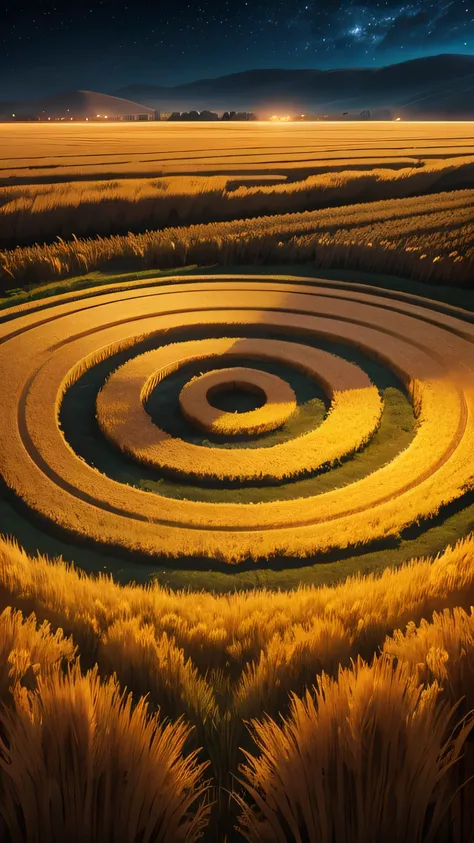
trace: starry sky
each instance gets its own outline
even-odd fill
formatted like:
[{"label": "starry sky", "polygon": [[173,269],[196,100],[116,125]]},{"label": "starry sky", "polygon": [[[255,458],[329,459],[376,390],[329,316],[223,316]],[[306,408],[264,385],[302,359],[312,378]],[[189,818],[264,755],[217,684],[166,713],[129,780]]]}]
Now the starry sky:
[{"label": "starry sky", "polygon": [[185,2],[181,0],[35,0],[5,0],[5,8],[0,11],[0,100],[32,97],[77,88],[114,92],[123,86],[138,82],[159,85],[171,85],[256,68],[322,68],[379,66],[412,58],[447,52],[474,54],[474,0],[311,0],[222,0]]}]

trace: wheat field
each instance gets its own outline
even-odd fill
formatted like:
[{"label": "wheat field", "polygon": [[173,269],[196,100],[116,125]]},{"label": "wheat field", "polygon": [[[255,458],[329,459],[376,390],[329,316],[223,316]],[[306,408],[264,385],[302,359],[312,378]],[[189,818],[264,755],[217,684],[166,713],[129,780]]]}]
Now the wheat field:
[{"label": "wheat field", "polygon": [[[472,821],[472,688],[474,545],[470,537],[435,559],[423,559],[333,586],[227,593],[169,591],[158,584],[120,586],[107,576],[90,577],[57,559],[33,558],[9,540],[0,542],[0,644],[3,654],[0,753],[0,825],[11,840],[174,841],[346,841],[356,834],[372,841],[405,839],[414,843],[464,843]],[[289,558],[374,545],[384,560],[383,539],[414,529],[427,529],[438,514],[469,494],[472,482],[473,320],[469,312],[413,295],[303,276],[203,275],[134,282],[58,295],[5,309],[0,314],[3,424],[0,433],[0,467],[5,486],[46,534],[59,528],[71,541],[157,560],[206,558],[231,567],[270,561],[273,554]],[[232,433],[215,437],[184,414],[177,432],[166,418],[174,403],[182,414],[182,393],[202,383],[193,407],[206,415],[214,399],[205,375],[232,392],[273,381],[276,398],[294,395],[282,424],[271,430],[247,430],[248,441],[235,440],[233,403],[218,411]],[[412,432],[391,456],[349,483],[337,478],[355,458],[363,464],[390,411],[393,390],[404,403]],[[76,447],[73,432],[93,423],[101,450],[113,446],[115,469]],[[163,483],[147,491],[126,477],[129,460],[163,473]],[[66,810],[49,812],[51,787]],[[247,483],[252,497],[247,504],[235,497]],[[64,407],[78,391],[69,417]],[[321,487],[335,473],[333,489]]]},{"label": "wheat field", "polygon": [[0,187],[0,248],[65,238],[135,232],[177,225],[263,216],[269,213],[292,213],[378,199],[399,198],[461,187],[474,182],[474,156],[427,161],[419,165],[393,169],[372,167],[367,170],[350,169],[339,171],[328,170],[296,181],[283,176],[243,176],[231,179],[227,176],[173,176],[165,178],[122,179],[118,180],[35,183],[17,187]]},{"label": "wheat field", "polygon": [[[10,313],[6,310],[2,326],[3,424],[0,436],[0,469],[6,485],[31,511],[72,536],[154,557],[204,557],[232,564],[276,556],[304,558],[397,537],[414,524],[427,521],[472,489],[473,386],[467,373],[474,371],[473,328],[460,314],[431,308],[425,300],[387,299],[372,293],[346,292],[309,278],[274,277],[195,276],[192,281],[177,276],[172,283],[96,296],[91,310],[88,297],[65,303],[50,301],[46,320],[42,308]],[[72,450],[60,422],[61,408],[69,392],[99,365],[110,364],[110,373],[96,400],[97,428],[128,457],[161,472],[161,476],[205,486],[207,481],[259,486],[289,483],[348,458],[369,443],[381,422],[383,404],[378,390],[360,368],[316,348],[319,342],[341,342],[390,369],[406,392],[417,425],[413,442],[388,463],[354,483],[320,494],[294,495],[246,504],[190,499],[143,491],[109,477]],[[149,413],[148,402],[173,375],[197,366],[261,359],[298,370],[321,385],[328,405],[323,422],[278,444],[263,439],[252,448],[192,442],[192,428],[179,437],[163,416],[164,430]],[[241,339],[242,328],[258,335],[270,331],[286,334],[293,342]],[[184,330],[224,334],[223,339],[183,341]],[[113,361],[123,352],[129,358],[120,366]],[[159,348],[139,354],[145,343]],[[228,339],[231,326],[238,335]],[[182,339],[173,343],[173,333]]]},{"label": "wheat field", "polygon": [[0,708],[0,840],[12,843],[368,843],[472,843],[474,780],[474,317],[470,308],[474,259],[474,148],[471,124],[406,123],[280,124],[239,124],[7,125],[0,127]]},{"label": "wheat field", "polygon": [[88,236],[135,233],[158,228],[304,211],[365,201],[405,197],[474,185],[474,146],[469,123],[376,123],[289,124],[205,125],[190,128],[179,124],[129,125],[3,125],[0,129],[0,248]]},{"label": "wheat field", "polygon": [[[243,367],[235,367],[227,369],[218,369],[192,379],[182,388],[179,399],[182,413],[185,418],[205,431],[215,435],[230,436],[242,434],[253,435],[266,432],[280,428],[297,409],[296,396],[291,387],[277,376]],[[224,389],[237,390],[246,390],[260,397],[264,404],[252,411],[231,414],[217,408],[210,403],[212,398],[219,395]]]},{"label": "wheat field", "polygon": [[[294,840],[348,840],[356,828],[366,831],[369,840],[397,840],[393,804],[382,801],[392,787],[397,791],[396,817],[410,842],[428,840],[467,840],[462,831],[472,821],[469,777],[474,761],[470,744],[474,623],[472,614],[474,553],[471,539],[434,560],[417,560],[398,571],[387,570],[381,578],[354,578],[335,588],[300,589],[288,594],[260,591],[221,597],[171,592],[160,588],[119,587],[108,578],[88,578],[56,561],[28,558],[18,547],[4,542],[0,547],[0,579],[2,586],[1,640],[4,663],[1,686],[4,703],[0,760],[5,782],[0,796],[0,816],[14,839],[61,840],[64,835],[95,840],[195,840],[204,828],[204,840],[225,839],[234,822],[251,842],[272,839],[284,842],[288,822],[294,828]],[[66,814],[43,832],[49,797],[40,782],[45,768],[52,782],[64,789],[60,758],[74,730],[80,737],[65,799]],[[87,768],[92,797],[107,780],[110,809],[119,797],[128,832],[121,829],[122,815],[110,810],[99,829],[90,830],[92,804],[79,786]],[[107,750],[100,753],[101,722],[108,722]],[[162,725],[158,717],[181,715],[187,721]],[[317,821],[303,810],[307,800],[318,806]],[[380,740],[391,760],[387,768],[378,749]],[[25,838],[18,829],[24,822],[33,836]],[[125,762],[128,773],[125,783],[117,773]],[[411,777],[421,788],[414,799]],[[373,770],[369,777],[360,776],[366,766]],[[173,810],[173,825],[165,818]]]},{"label": "wheat field", "polygon": [[152,231],[142,234],[57,242],[49,245],[21,247],[0,252],[0,283],[3,291],[47,283],[72,276],[84,276],[96,270],[116,271],[118,266],[123,270],[167,269],[194,264],[202,266],[309,264],[314,268],[347,268],[411,278],[428,283],[469,287],[473,261],[474,191],[460,190],[440,194],[352,205],[311,212],[264,216],[254,220],[241,220]]},{"label": "wheat field", "polygon": [[402,123],[377,121],[370,123],[290,123],[285,125],[260,122],[241,124],[202,124],[191,127],[176,123],[88,125],[4,124],[1,129],[2,147],[2,177],[31,183],[31,167],[36,180],[53,181],[65,176],[90,174],[111,177],[149,172],[153,175],[206,172],[251,171],[278,172],[287,169],[314,169],[319,163],[327,169],[327,162],[346,168],[348,163],[366,164],[370,168],[384,162],[397,165],[416,164],[420,161],[474,154],[471,124],[451,122],[427,123]]}]

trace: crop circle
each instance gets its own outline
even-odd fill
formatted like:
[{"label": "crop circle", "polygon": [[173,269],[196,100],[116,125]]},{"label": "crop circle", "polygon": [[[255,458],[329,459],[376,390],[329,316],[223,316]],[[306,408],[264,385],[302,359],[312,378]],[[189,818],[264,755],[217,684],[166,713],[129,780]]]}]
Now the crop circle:
[{"label": "crop circle", "polygon": [[[436,307],[416,297],[380,294],[376,291],[311,279],[255,276],[198,276],[164,283],[50,302],[48,308],[32,307],[6,314],[1,329],[0,362],[3,373],[3,423],[0,435],[0,470],[7,486],[36,516],[78,538],[151,557],[201,556],[236,563],[244,559],[268,559],[275,555],[304,558],[319,553],[366,545],[393,536],[431,516],[472,487],[474,472],[474,326],[449,308]],[[146,409],[154,394],[180,376],[186,380],[179,387],[185,397],[204,368],[204,379],[237,377],[240,369],[271,365],[290,368],[322,389],[327,406],[322,418],[293,436],[290,424],[299,412],[296,400],[282,424],[281,438],[274,442],[270,430],[246,429],[256,441],[232,443],[232,431],[209,429],[228,438],[229,442],[199,441],[176,434],[165,417],[156,420]],[[108,476],[75,452],[61,426],[61,408],[66,396],[82,376],[105,364],[111,368],[96,397],[96,433],[127,460],[182,483],[236,485],[275,488],[274,497],[248,503],[178,497],[143,490]],[[356,481],[319,494],[279,496],[279,487],[332,469],[362,451],[376,433],[385,408],[380,391],[358,364],[326,349],[324,343],[340,343],[387,368],[403,383],[417,419],[414,440],[388,463]]]},{"label": "crop circle", "polygon": [[[219,436],[252,435],[270,431],[282,426],[295,411],[297,406],[295,394],[291,387],[280,378],[272,374],[243,367],[235,367],[228,369],[210,371],[189,381],[182,389],[179,398],[181,409],[185,418],[205,431]],[[249,391],[261,397],[261,406],[251,411],[243,413],[233,413],[222,411],[212,403],[212,397],[218,394],[225,389]]]}]

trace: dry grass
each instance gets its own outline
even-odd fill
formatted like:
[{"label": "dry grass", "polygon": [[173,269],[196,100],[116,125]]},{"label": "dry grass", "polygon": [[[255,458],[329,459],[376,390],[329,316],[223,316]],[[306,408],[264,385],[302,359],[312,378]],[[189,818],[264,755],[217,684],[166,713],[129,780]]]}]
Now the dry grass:
[{"label": "dry grass", "polygon": [[97,269],[128,269],[167,268],[190,264],[207,265],[217,263],[222,265],[303,263],[310,262],[315,266],[348,267],[409,277],[432,283],[467,284],[472,274],[473,255],[474,193],[468,189],[456,192],[363,204],[303,213],[260,217],[258,221],[245,220],[175,228],[141,234],[56,243],[46,246],[33,246],[0,252],[0,283],[6,289],[15,285],[35,284],[87,273]]}]

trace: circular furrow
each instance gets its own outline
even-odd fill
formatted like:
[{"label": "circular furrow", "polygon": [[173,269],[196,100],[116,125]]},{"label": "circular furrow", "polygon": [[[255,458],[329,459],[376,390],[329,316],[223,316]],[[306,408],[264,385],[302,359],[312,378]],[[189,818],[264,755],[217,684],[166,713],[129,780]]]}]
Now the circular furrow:
[{"label": "circular furrow", "polygon": [[[235,367],[208,372],[194,378],[183,386],[179,397],[180,407],[184,418],[208,433],[219,436],[253,435],[274,430],[282,426],[297,409],[296,395],[290,386],[277,376],[265,372],[243,367]],[[244,413],[236,412],[226,412],[214,405],[211,400],[226,390],[249,392],[263,399],[263,406]]]},{"label": "circular furrow", "polygon": [[[450,312],[430,308],[429,302],[384,296],[309,279],[212,276],[195,279],[173,279],[173,283],[55,302],[46,310],[21,310],[0,325],[3,421],[0,437],[0,470],[8,487],[33,511],[77,537],[150,555],[217,557],[229,562],[283,555],[302,557],[383,539],[427,518],[471,488],[474,476],[474,326]],[[129,458],[185,482],[218,483],[282,483],[329,468],[366,446],[377,428],[384,407],[378,391],[361,367],[318,346],[329,342],[341,343],[382,363],[400,378],[410,395],[418,424],[413,442],[386,465],[355,482],[322,494],[241,504],[178,499],[140,490],[102,474],[73,451],[59,425],[60,409],[65,394],[87,372],[106,362],[112,373],[97,395],[97,431]],[[249,367],[253,362],[288,366],[323,387],[330,407],[322,423],[284,442],[231,446],[189,442],[150,417],[146,405],[153,393],[195,364],[195,371],[181,389],[181,407],[187,423],[230,438],[241,432],[257,437],[285,424],[299,410],[293,389],[284,380]],[[262,408],[246,413],[214,412],[207,399],[211,386],[237,381],[243,386],[263,388],[268,400]],[[185,331],[200,331],[201,338],[175,341]],[[115,366],[116,355],[129,357]],[[199,378],[201,366],[211,371]]]},{"label": "circular furrow", "polygon": [[[268,477],[277,480],[316,470],[324,465],[330,465],[357,449],[368,440],[378,426],[382,408],[379,395],[366,374],[355,366],[326,352],[298,344],[280,341],[225,338],[174,344],[137,357],[115,371],[98,396],[97,407],[98,422],[104,433],[122,450],[148,465],[203,478],[242,481]],[[322,384],[332,402],[330,412],[323,425],[300,437],[272,448],[229,450],[203,448],[173,437],[154,425],[143,405],[157,384],[173,371],[192,360],[219,359],[250,357],[256,360],[279,360],[311,375]],[[131,442],[129,433],[132,428],[135,432]]]}]

